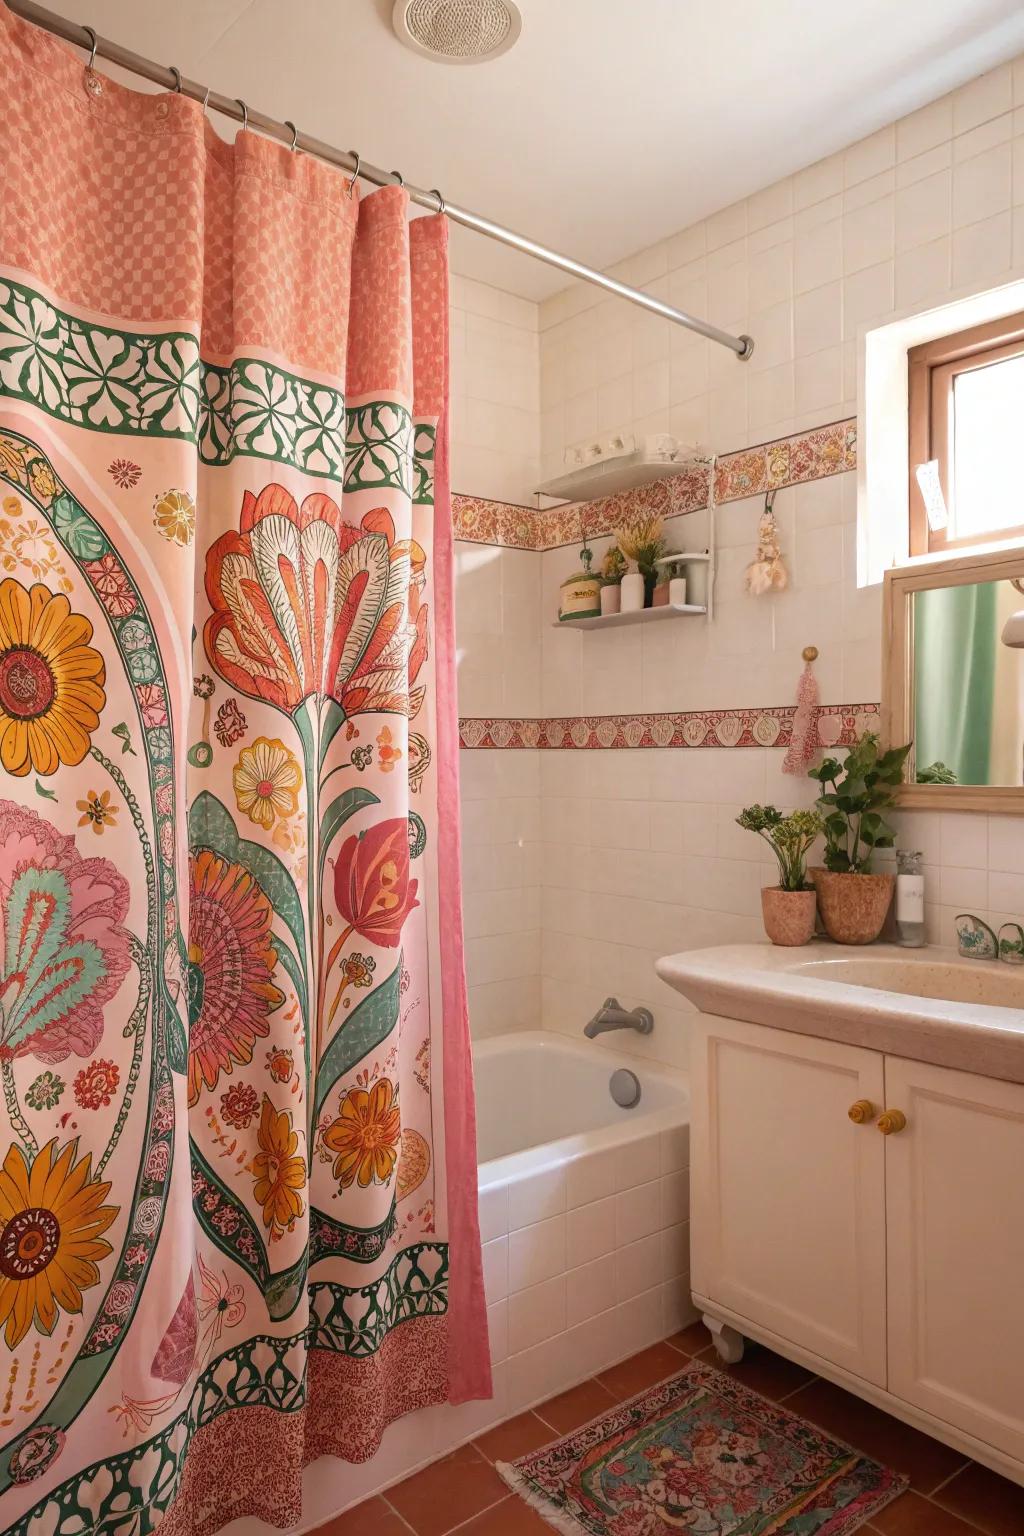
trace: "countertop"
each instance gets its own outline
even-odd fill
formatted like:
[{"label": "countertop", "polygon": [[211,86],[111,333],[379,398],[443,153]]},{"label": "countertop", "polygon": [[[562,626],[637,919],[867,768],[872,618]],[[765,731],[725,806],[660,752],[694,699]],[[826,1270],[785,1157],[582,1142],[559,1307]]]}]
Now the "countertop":
[{"label": "countertop", "polygon": [[[666,956],[657,962],[657,974],[706,1014],[725,1016],[1013,1082],[1024,1083],[1024,968],[999,961],[964,960],[953,950],[930,946],[914,951],[886,943],[854,948],[818,939],[807,946],[788,948],[759,944],[721,946]],[[923,990],[955,992],[959,1000],[910,991],[919,984]],[[849,980],[858,971],[868,980],[875,968],[871,986]],[[986,991],[999,1002],[981,1001]],[[922,967],[920,983],[914,972]]]}]

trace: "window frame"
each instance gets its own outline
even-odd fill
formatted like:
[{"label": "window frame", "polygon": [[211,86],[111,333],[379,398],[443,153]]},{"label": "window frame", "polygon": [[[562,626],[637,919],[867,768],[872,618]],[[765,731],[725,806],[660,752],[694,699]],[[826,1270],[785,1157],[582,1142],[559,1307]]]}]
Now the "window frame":
[{"label": "window frame", "polygon": [[1024,354],[1024,311],[960,331],[908,349],[909,552],[912,557],[950,553],[969,548],[983,548],[1013,540],[1024,540],[1024,524],[958,539],[948,537],[948,530],[933,530],[929,527],[924,501],[915,471],[917,466],[932,459],[938,459],[939,478],[951,522],[955,524],[953,493],[953,443],[952,420],[955,382],[958,375]]}]

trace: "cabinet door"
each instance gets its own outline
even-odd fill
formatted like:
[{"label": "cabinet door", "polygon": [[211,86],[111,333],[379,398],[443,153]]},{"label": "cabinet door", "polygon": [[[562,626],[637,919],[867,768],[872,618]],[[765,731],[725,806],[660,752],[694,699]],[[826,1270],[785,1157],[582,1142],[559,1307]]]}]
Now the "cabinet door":
[{"label": "cabinet door", "polygon": [[886,1104],[906,1115],[906,1129],[886,1138],[889,1329],[889,1391],[1024,1462],[1024,1087],[897,1058],[885,1058]]},{"label": "cabinet door", "polygon": [[848,1117],[851,1104],[862,1099],[881,1109],[884,1059],[877,1052],[702,1014],[695,1021],[691,1061],[693,1081],[691,1279],[695,1292],[876,1384],[885,1386],[884,1139],[871,1121],[857,1125]]}]

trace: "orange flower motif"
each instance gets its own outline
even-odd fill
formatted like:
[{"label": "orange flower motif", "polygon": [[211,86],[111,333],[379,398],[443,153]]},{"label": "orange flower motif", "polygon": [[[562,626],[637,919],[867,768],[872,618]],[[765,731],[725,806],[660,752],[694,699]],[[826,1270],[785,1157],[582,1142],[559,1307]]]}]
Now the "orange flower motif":
[{"label": "orange flower motif", "polygon": [[268,1097],[264,1095],[257,1137],[260,1150],[253,1161],[251,1170],[255,1176],[254,1198],[262,1206],[264,1225],[272,1231],[287,1228],[303,1211],[303,1202],[298,1192],[306,1186],[305,1158],[296,1154],[298,1135],[292,1128],[291,1115],[286,1111],[276,1111]]},{"label": "orange flower motif", "polygon": [[383,772],[391,772],[403,755],[402,751],[394,746],[392,732],[388,726],[383,726],[377,737],[378,757],[380,767]]},{"label": "orange flower motif", "polygon": [[416,900],[418,882],[409,878],[409,827],[406,817],[379,822],[360,835],[347,839],[340,851],[335,869],[335,900],[350,930],[383,947],[397,947],[401,940],[403,924],[410,911],[420,904]]},{"label": "orange flower motif", "polygon": [[94,634],[90,620],[72,611],[66,595],[54,595],[41,583],[28,589],[12,577],[0,582],[0,765],[15,776],[53,774],[62,763],[76,767],[85,757],[105,703],[105,670],[102,655],[88,643]]},{"label": "orange flower motif", "polygon": [[415,714],[423,693],[412,686],[426,655],[427,609],[418,602],[425,556],[415,541],[396,541],[393,519],[384,507],[367,512],[358,528],[344,522],[339,506],[323,492],[310,493],[299,506],[287,488],[272,482],[257,495],[244,494],[238,533],[228,532],[212,544],[207,557],[206,588],[212,611],[204,631],[205,648],[213,666],[233,689],[290,713],[312,694],[328,691],[350,716],[363,711]]},{"label": "orange flower motif", "polygon": [[332,1123],[323,1134],[324,1145],[337,1154],[332,1172],[344,1190],[357,1181],[362,1189],[373,1183],[387,1184],[394,1170],[401,1136],[400,1114],[392,1082],[385,1078],[378,1081],[369,1092],[361,1088],[351,1089],[342,1100],[339,1118]]}]

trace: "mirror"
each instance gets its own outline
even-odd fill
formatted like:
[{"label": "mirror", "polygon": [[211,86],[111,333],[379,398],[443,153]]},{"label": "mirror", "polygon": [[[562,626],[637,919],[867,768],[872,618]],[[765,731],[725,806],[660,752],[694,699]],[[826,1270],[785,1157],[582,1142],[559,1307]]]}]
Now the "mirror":
[{"label": "mirror", "polygon": [[913,741],[901,803],[1024,812],[1024,549],[992,551],[959,559],[927,562],[886,575],[886,670],[884,706],[890,742]]}]

